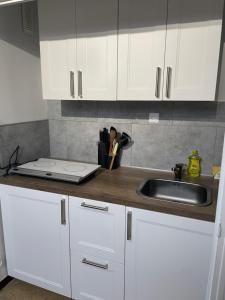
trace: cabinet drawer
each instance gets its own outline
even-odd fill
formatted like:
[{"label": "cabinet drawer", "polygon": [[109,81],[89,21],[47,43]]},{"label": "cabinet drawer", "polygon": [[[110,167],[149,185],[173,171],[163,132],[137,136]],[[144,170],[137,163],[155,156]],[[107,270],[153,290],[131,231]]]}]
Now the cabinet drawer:
[{"label": "cabinet drawer", "polygon": [[96,299],[109,300],[123,300],[124,294],[124,265],[119,263],[115,263],[111,261],[100,258],[95,256],[91,256],[84,252],[81,255],[81,253],[74,255],[72,253],[71,260],[71,266],[72,298],[82,300]]},{"label": "cabinet drawer", "polygon": [[89,255],[95,255],[103,259],[107,259],[115,262],[124,263],[125,223],[125,206],[118,205],[102,202],[85,199],[71,197],[69,198],[70,212],[70,236],[71,240],[70,242],[72,251],[86,252]]}]

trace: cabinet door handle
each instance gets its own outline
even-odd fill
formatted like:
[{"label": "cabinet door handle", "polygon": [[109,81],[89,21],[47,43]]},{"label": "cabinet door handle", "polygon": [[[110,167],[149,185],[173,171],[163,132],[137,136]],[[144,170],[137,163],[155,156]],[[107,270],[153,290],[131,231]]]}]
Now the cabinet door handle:
[{"label": "cabinet door handle", "polygon": [[66,203],[65,199],[62,199],[61,202],[61,223],[62,225],[66,225]]},{"label": "cabinet door handle", "polygon": [[72,98],[75,98],[75,93],[74,78],[74,72],[72,71],[70,71],[70,93]]},{"label": "cabinet door handle", "polygon": [[157,67],[156,72],[156,83],[155,96],[156,98],[160,98],[161,80],[161,72],[162,74],[161,70],[162,71],[161,67]]},{"label": "cabinet door handle", "polygon": [[169,100],[171,96],[171,89],[172,73],[172,69],[171,67],[167,67],[167,74],[166,89],[166,96]]},{"label": "cabinet door handle", "polygon": [[108,212],[109,208],[107,206],[105,207],[101,207],[87,204],[84,202],[82,203],[81,204],[82,207],[91,209],[103,211]]},{"label": "cabinet door handle", "polygon": [[131,240],[132,238],[132,213],[130,210],[127,214],[127,240]]},{"label": "cabinet door handle", "polygon": [[82,71],[78,71],[78,97],[82,99],[83,97],[83,75]]},{"label": "cabinet door handle", "polygon": [[83,258],[82,261],[83,264],[85,264],[95,267],[100,268],[106,270],[107,270],[109,266],[107,265],[109,264],[102,264],[98,263],[88,260],[85,258]]}]

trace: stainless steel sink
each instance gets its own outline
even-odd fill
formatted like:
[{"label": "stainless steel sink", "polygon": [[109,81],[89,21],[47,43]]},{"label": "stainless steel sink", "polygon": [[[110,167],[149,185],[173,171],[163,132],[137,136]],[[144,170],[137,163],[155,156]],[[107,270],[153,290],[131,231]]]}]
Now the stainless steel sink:
[{"label": "stainless steel sink", "polygon": [[144,182],[140,187],[137,192],[141,195],[150,198],[156,198],[162,200],[173,202],[177,202],[185,204],[200,206],[206,206],[211,204],[210,191],[206,188],[200,185],[196,184],[188,183],[184,182],[167,180],[157,179],[151,179]]}]

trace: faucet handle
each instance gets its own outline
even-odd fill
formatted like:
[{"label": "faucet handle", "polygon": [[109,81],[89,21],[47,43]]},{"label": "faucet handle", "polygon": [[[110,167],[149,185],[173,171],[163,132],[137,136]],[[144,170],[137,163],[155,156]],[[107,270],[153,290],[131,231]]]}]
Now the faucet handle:
[{"label": "faucet handle", "polygon": [[184,169],[186,166],[186,164],[181,163],[177,163],[176,162],[175,167],[172,168],[172,170],[179,169]]}]

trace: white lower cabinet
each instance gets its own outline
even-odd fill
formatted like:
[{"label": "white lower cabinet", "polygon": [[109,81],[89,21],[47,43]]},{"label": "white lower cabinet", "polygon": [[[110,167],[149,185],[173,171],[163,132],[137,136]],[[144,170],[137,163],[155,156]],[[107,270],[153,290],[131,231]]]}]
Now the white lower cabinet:
[{"label": "white lower cabinet", "polygon": [[196,220],[138,209],[129,208],[127,211],[127,227],[128,239],[126,244],[125,263],[125,300],[205,300],[209,273],[214,223]]},{"label": "white lower cabinet", "polygon": [[69,236],[68,213],[68,197],[39,191],[8,186],[0,186],[0,193],[3,224],[6,254],[8,274],[13,277],[49,290],[66,296],[71,297],[70,278]]},{"label": "white lower cabinet", "polygon": [[71,271],[72,293],[72,298],[78,300],[85,300],[89,299],[98,300],[124,300],[124,259],[125,237],[125,207],[118,205],[84,199],[70,197],[70,215],[71,259]]},{"label": "white lower cabinet", "polygon": [[208,282],[214,227],[214,223],[197,220],[118,205],[104,202],[65,196],[21,188],[0,185],[0,194],[8,272],[11,276],[49,290],[72,298],[76,300],[206,300],[206,291]]}]

